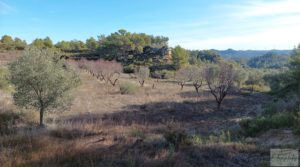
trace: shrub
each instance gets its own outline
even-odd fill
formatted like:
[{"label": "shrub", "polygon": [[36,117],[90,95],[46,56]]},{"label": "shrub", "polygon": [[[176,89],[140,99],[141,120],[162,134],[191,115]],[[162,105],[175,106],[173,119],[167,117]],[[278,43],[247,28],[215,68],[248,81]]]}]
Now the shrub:
[{"label": "shrub", "polygon": [[7,69],[5,68],[0,67],[0,89],[4,89],[5,90],[9,88],[9,84],[8,79],[9,73]]},{"label": "shrub", "polygon": [[124,66],[123,68],[123,72],[126,73],[134,73],[135,71],[135,67],[132,65],[127,65],[129,66]]},{"label": "shrub", "polygon": [[185,145],[190,145],[191,143],[191,141],[189,135],[183,130],[169,130],[171,131],[167,131],[164,135],[164,137],[168,143],[173,145],[174,146],[176,150],[180,147],[178,146]]},{"label": "shrub", "polygon": [[199,135],[193,135],[192,134],[191,139],[192,144],[197,145],[199,145],[204,144],[205,140]]},{"label": "shrub", "polygon": [[293,125],[295,121],[295,117],[296,118],[294,114],[289,112],[283,112],[285,113],[281,113],[275,114],[275,115],[271,117],[271,128],[278,128],[285,127],[289,127],[293,126]]},{"label": "shrub", "polygon": [[275,129],[287,127],[291,127],[295,124],[296,118],[294,114],[289,112],[281,112],[283,113],[278,113],[270,117],[259,117],[252,119],[246,119],[241,121],[240,124],[240,125],[242,128],[244,135],[249,136],[255,136],[262,132],[266,131],[270,129]]},{"label": "shrub", "polygon": [[267,128],[267,124],[268,126],[267,120],[263,117],[258,117],[260,118],[256,118],[252,120],[251,119],[247,119],[243,120],[240,122],[240,126],[242,127],[244,135],[249,136],[254,136],[261,132],[261,131],[265,131]]},{"label": "shrub", "polygon": [[300,112],[298,112],[296,116],[295,123],[294,121],[294,126],[293,130],[295,134],[300,134]]},{"label": "shrub", "polygon": [[151,77],[161,79],[169,79],[174,78],[175,74],[175,73],[174,71],[164,70],[157,70],[159,71],[155,71],[151,73]]},{"label": "shrub", "polygon": [[220,137],[220,141],[224,143],[229,142],[233,141],[232,140],[231,133],[228,131],[222,131]]},{"label": "shrub", "polygon": [[134,129],[130,132],[130,136],[142,139],[145,139],[145,135],[144,132],[138,129]]},{"label": "shrub", "polygon": [[125,83],[121,83],[120,86],[120,90],[121,94],[134,94],[138,91],[138,87],[134,84],[129,82],[123,82]]},{"label": "shrub", "polygon": [[162,79],[173,79],[175,76],[175,71],[172,71],[164,70],[164,78]]},{"label": "shrub", "polygon": [[9,134],[14,132],[14,129],[13,131],[12,126],[16,124],[18,120],[22,119],[21,118],[21,115],[13,112],[2,112],[4,113],[0,113],[0,133],[1,135],[5,134]]},{"label": "shrub", "polygon": [[59,138],[68,139],[73,139],[85,137],[96,135],[96,133],[87,131],[85,129],[84,131],[79,129],[73,129],[61,128],[59,129],[51,130],[50,133],[51,136]]}]

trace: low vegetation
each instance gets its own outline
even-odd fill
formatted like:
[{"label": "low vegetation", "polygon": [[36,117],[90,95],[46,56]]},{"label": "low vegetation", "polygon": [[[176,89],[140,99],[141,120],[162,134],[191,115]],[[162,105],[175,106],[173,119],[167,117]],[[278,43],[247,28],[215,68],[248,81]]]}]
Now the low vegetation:
[{"label": "low vegetation", "polygon": [[120,84],[120,90],[121,94],[133,94],[137,93],[138,89],[138,87],[134,84],[130,82],[124,82]]}]

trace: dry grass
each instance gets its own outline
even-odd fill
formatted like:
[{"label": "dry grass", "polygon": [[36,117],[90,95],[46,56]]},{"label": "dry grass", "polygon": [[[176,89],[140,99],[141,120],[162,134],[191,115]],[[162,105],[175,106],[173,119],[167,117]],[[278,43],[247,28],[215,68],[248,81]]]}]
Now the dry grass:
[{"label": "dry grass", "polygon": [[[140,89],[135,95],[122,95],[119,91],[119,87],[108,86],[92,77],[87,72],[80,72],[83,83],[75,94],[76,98],[72,106],[68,111],[46,114],[46,120],[47,128],[38,129],[38,113],[31,111],[26,111],[21,117],[22,122],[17,123],[16,133],[0,137],[0,163],[2,167],[29,166],[47,167],[54,166],[202,166],[219,166],[223,164],[230,166],[250,166],[261,160],[259,154],[267,155],[265,151],[255,146],[239,143],[226,143],[214,142],[199,144],[192,143],[187,145],[179,145],[176,149],[164,138],[164,134],[172,128],[182,130],[189,135],[197,134],[206,137],[213,135],[218,136],[221,132],[236,124],[236,120],[246,116],[260,105],[265,100],[264,96],[251,97],[253,96],[231,95],[225,100],[222,110],[218,111],[213,97],[204,89],[200,95],[195,93],[192,86],[186,86],[182,92],[179,86],[171,81],[161,81],[157,83],[153,80],[146,81],[145,87]],[[0,99],[2,112],[20,112],[11,102],[11,98],[8,94],[5,98]],[[131,82],[138,85],[137,81],[126,75],[122,75],[121,81]],[[154,82],[156,89],[151,89]]]}]

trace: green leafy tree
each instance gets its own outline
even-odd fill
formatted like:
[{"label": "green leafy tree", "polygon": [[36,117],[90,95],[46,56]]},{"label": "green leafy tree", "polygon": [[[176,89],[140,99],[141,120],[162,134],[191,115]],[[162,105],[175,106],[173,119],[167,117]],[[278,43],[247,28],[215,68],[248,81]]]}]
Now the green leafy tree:
[{"label": "green leafy tree", "polygon": [[[167,47],[168,38],[165,37],[148,35],[143,33],[131,33],[123,29],[122,29],[118,31],[109,35],[110,36],[100,36],[99,39],[99,47],[98,51],[100,55],[102,55],[104,59],[112,60],[114,59],[120,61],[124,64],[127,64],[139,62],[141,58],[143,61],[147,61],[149,59],[146,57],[142,57],[145,55],[141,55],[146,47],[157,48]],[[139,63],[142,64],[144,63]]]},{"label": "green leafy tree", "polygon": [[86,50],[86,46],[85,43],[79,40],[74,40],[70,41],[70,50],[72,51],[79,52],[85,50]]},{"label": "green leafy tree", "polygon": [[292,73],[293,78],[297,81],[295,82],[299,82],[300,80],[300,45],[299,43],[298,47],[293,50],[290,60],[290,64],[289,67]]},{"label": "green leafy tree", "polygon": [[179,69],[187,65],[188,63],[189,56],[187,51],[183,48],[179,46],[176,46],[172,51],[172,60],[174,65],[176,69]]},{"label": "green leafy tree", "polygon": [[47,37],[43,39],[44,46],[48,48],[52,48],[53,47],[53,43],[51,39],[48,37]]},{"label": "green leafy tree", "polygon": [[203,62],[216,63],[220,61],[221,59],[221,57],[219,53],[213,50],[192,50],[188,51],[190,55],[190,59],[189,60],[191,64],[197,64]]},{"label": "green leafy tree", "polygon": [[25,48],[27,45],[26,41],[24,40],[19,39],[21,38],[16,37],[14,40],[14,44],[16,49],[21,50],[25,49]]},{"label": "green leafy tree", "polygon": [[275,53],[271,52],[269,52],[262,56],[256,57],[251,58],[247,63],[248,66],[254,68],[281,68],[288,64],[289,55],[279,55]]},{"label": "green leafy tree", "polygon": [[12,44],[14,42],[12,37],[8,35],[4,35],[3,37],[2,35],[1,42],[1,43],[6,44]]},{"label": "green leafy tree", "polygon": [[39,38],[36,39],[30,44],[38,48],[42,49],[47,48],[51,48],[53,47],[53,43],[51,39],[48,37],[47,37],[43,39]]},{"label": "green leafy tree", "polygon": [[55,47],[61,49],[63,51],[70,51],[71,50],[70,43],[69,41],[59,41],[61,42],[57,42],[55,45]]},{"label": "green leafy tree", "polygon": [[65,65],[63,61],[52,50],[46,49],[39,49],[35,47],[30,47],[25,50],[24,54],[15,61],[9,65],[9,69],[11,74],[11,82],[15,87],[15,92],[13,95],[14,100],[16,105],[23,107],[32,107],[39,110],[40,116],[40,125],[43,126],[43,118],[44,112],[51,110],[60,109],[67,107],[70,103],[72,98],[71,93],[72,90],[79,85],[80,81],[79,77],[70,67]]},{"label": "green leafy tree", "polygon": [[90,38],[86,40],[86,44],[87,48],[91,51],[95,51],[98,47],[98,42],[94,39],[96,38],[91,37]]}]

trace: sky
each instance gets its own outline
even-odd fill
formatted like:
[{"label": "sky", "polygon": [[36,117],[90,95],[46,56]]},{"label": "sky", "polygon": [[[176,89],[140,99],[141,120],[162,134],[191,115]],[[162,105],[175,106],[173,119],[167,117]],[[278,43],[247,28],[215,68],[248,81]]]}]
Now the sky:
[{"label": "sky", "polygon": [[16,37],[20,37],[30,43],[34,38],[43,38],[48,36],[55,42],[62,40],[71,40],[75,39],[84,41],[90,37],[96,37],[102,35],[107,35],[120,29],[125,29],[130,32],[145,33],[155,35],[160,35],[169,37],[169,45],[172,46],[180,45],[185,48],[190,49],[218,49],[222,50],[230,48],[240,50],[254,49],[258,50],[279,49],[292,49],[300,43],[300,0],[0,0],[0,36],[7,34]]}]

